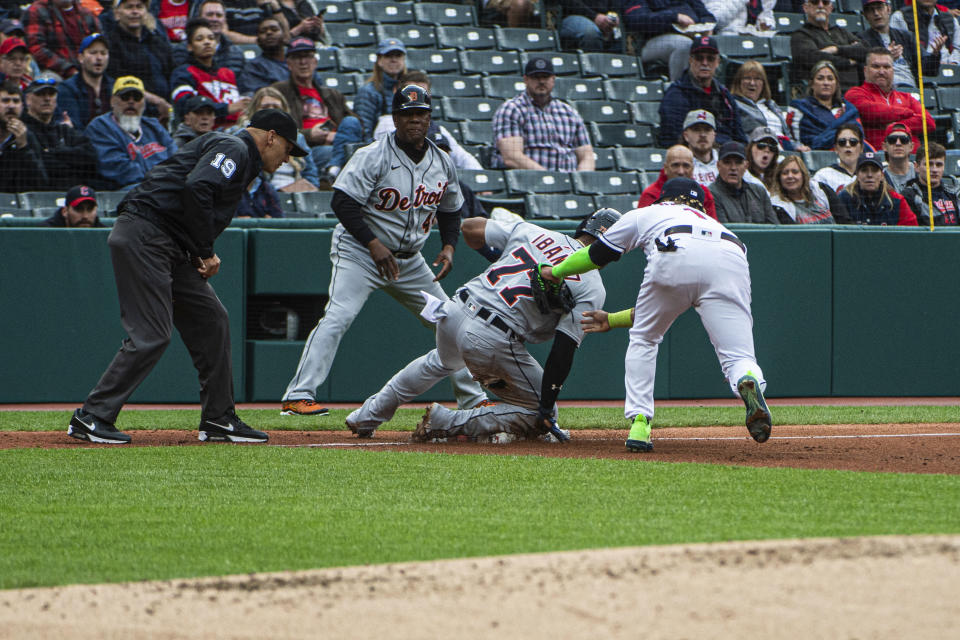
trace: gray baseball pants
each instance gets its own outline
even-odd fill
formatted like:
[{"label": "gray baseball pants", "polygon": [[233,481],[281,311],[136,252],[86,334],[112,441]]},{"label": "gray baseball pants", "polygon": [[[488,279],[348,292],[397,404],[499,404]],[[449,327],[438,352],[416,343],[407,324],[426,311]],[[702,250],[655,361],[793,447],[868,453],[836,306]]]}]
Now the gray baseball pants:
[{"label": "gray baseball pants", "polygon": [[[420,253],[406,259],[397,259],[401,277],[395,281],[386,280],[379,273],[367,250],[350,236],[348,232],[339,227],[334,232],[331,245],[332,270],[329,291],[329,300],[323,316],[308,337],[296,371],[283,396],[283,401],[315,399],[317,388],[326,381],[342,337],[360,312],[370,295],[377,289],[383,289],[418,318],[424,304],[421,289],[442,300],[447,297],[440,284],[433,280],[435,276]],[[486,398],[484,392],[461,365],[445,374],[450,376],[459,407],[473,407]]]},{"label": "gray baseball pants", "polygon": [[170,341],[173,327],[178,330],[199,374],[202,419],[216,419],[234,409],[234,397],[228,314],[211,286],[188,260],[184,250],[165,232],[144,218],[121,214],[117,219],[108,239],[115,275],[123,328],[127,334],[118,352],[84,403],[83,410],[107,422],[114,423],[123,405],[159,361]]}]

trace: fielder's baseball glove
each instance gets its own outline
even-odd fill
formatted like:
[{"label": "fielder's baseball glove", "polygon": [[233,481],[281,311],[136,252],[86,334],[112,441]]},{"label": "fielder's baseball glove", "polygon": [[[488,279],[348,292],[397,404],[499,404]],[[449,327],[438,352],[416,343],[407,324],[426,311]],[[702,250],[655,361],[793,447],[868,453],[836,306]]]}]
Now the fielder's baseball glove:
[{"label": "fielder's baseball glove", "polygon": [[570,312],[574,307],[576,303],[570,290],[565,282],[553,283],[545,280],[540,273],[541,267],[546,265],[541,264],[527,273],[531,283],[532,296],[540,312],[546,314],[558,312],[562,314]]}]

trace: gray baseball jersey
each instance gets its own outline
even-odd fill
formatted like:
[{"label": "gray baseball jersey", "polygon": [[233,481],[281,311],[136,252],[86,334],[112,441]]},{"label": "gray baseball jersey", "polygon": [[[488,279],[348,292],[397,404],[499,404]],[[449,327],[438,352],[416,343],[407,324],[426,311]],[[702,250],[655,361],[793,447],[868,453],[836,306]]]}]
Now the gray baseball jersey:
[{"label": "gray baseball jersey", "polygon": [[362,204],[365,212],[364,220],[384,246],[394,252],[419,252],[425,243],[438,210],[446,212],[456,212],[463,206],[463,200],[454,166],[450,157],[429,140],[427,152],[420,162],[416,163],[398,147],[394,136],[390,135],[356,151],[338,176],[333,187],[340,190]]}]

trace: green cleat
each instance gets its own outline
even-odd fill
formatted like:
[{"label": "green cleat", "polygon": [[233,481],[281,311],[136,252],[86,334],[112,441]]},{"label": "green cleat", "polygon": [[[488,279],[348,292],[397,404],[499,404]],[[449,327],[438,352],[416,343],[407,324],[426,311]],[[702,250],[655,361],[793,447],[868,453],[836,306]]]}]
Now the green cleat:
[{"label": "green cleat", "polygon": [[746,426],[750,434],[756,442],[762,443],[768,440],[771,434],[772,418],[766,404],[758,381],[753,376],[748,374],[738,379],[737,389],[746,407]]},{"label": "green cleat", "polygon": [[651,452],[653,448],[650,423],[644,415],[637,415],[632,424],[628,438],[625,443],[627,451],[636,452]]}]

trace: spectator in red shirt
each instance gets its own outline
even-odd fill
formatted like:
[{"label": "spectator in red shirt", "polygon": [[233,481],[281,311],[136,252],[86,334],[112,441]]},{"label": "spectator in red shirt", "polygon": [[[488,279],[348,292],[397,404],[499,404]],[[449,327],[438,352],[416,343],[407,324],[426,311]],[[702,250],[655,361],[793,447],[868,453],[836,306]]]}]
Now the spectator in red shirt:
[{"label": "spectator in red shirt", "polygon": [[29,50],[41,69],[51,69],[65,79],[80,71],[76,54],[83,39],[88,35],[102,31],[98,18],[76,0],[35,0],[22,16]]},{"label": "spectator in red shirt", "polygon": [[[857,108],[864,129],[866,141],[875,149],[881,149],[884,141],[884,133],[888,125],[895,122],[904,122],[912,133],[914,152],[920,144],[915,132],[922,131],[921,104],[910,95],[893,89],[894,68],[892,55],[889,50],[882,48],[873,48],[867,54],[866,65],[864,69],[865,81],[863,85],[849,89],[844,97]],[[926,113],[928,132],[936,128],[932,116]]]},{"label": "spectator in red shirt", "polygon": [[0,82],[9,79],[17,82],[22,91],[29,85],[32,79],[28,72],[30,62],[28,48],[24,41],[16,37],[12,37],[4,40],[0,45]]},{"label": "spectator in red shirt", "polygon": [[[687,147],[683,145],[675,145],[667,149],[663,166],[657,180],[643,191],[637,206],[642,207],[648,206],[656,202],[660,197],[663,186],[668,180],[677,177],[685,177],[694,179],[694,159],[693,152]],[[704,186],[705,198],[704,203],[707,214],[716,220],[715,202],[712,195],[705,185],[700,186]]]}]

